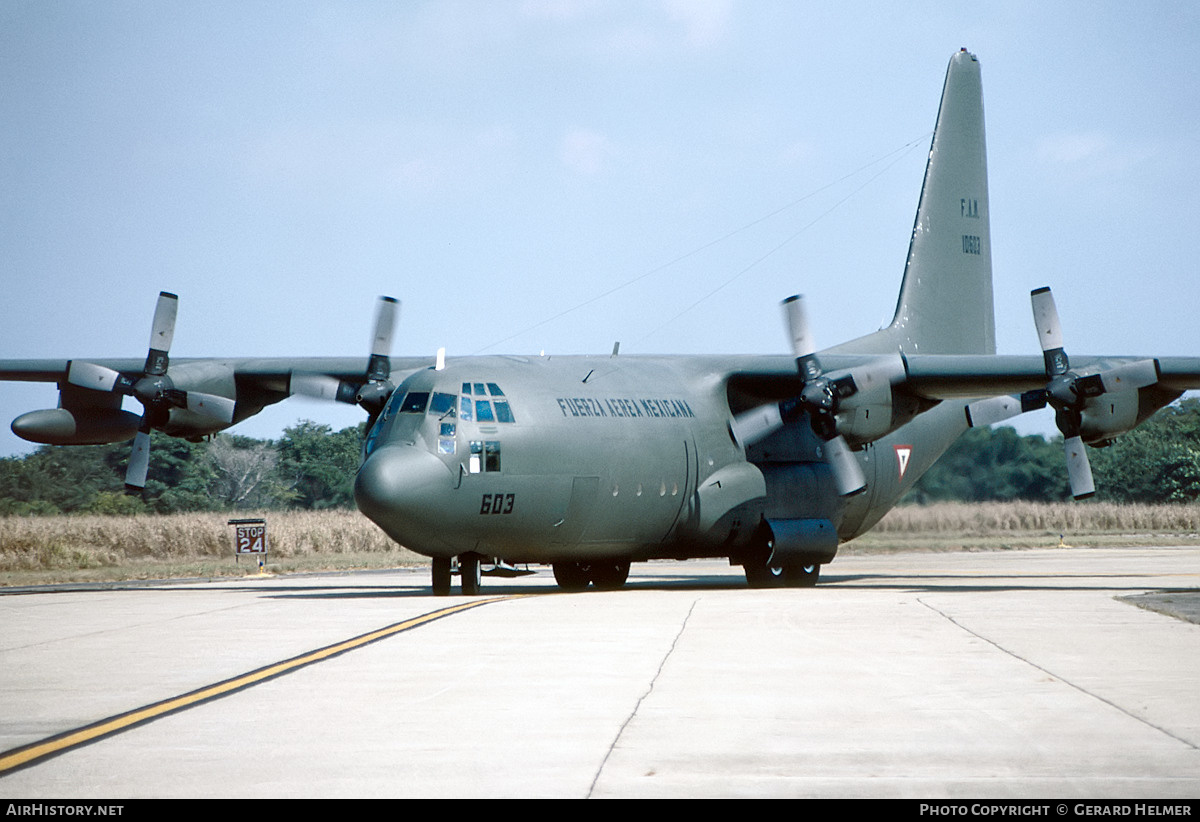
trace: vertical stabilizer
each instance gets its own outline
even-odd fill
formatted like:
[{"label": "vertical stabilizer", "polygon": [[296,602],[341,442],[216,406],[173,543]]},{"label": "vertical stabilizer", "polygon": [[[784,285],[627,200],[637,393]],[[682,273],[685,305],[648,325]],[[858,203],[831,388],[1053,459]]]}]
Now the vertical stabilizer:
[{"label": "vertical stabilizer", "polygon": [[888,328],[833,349],[838,353],[887,353],[899,350],[907,354],[995,354],[995,326],[993,301],[984,117],[980,70],[976,57],[964,49],[950,58],[895,317]]}]

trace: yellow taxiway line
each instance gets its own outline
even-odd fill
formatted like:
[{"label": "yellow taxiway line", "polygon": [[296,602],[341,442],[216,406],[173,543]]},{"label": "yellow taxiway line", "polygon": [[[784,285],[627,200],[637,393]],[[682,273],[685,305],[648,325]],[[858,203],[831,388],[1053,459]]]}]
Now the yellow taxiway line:
[{"label": "yellow taxiway line", "polygon": [[517,595],[472,601],[444,608],[281,661],[205,687],[112,717],[33,743],[0,753],[0,776],[10,771],[33,764],[41,760],[198,704],[219,698],[310,665],[445,617],[485,605],[521,597]]}]

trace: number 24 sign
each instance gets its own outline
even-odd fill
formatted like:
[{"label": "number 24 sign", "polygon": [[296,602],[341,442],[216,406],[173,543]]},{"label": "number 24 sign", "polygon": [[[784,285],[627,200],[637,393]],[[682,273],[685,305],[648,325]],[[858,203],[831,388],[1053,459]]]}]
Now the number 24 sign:
[{"label": "number 24 sign", "polygon": [[235,527],[235,550],[237,554],[254,554],[267,552],[267,537],[265,520],[245,522],[231,522]]}]

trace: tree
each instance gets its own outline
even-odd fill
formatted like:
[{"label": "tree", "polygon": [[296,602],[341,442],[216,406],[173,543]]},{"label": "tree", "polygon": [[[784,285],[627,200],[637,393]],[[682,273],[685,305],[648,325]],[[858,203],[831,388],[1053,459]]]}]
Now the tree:
[{"label": "tree", "polygon": [[920,478],[909,495],[908,501],[927,502],[946,500],[973,501],[1035,500],[1057,500],[1067,498],[1068,492],[1060,440],[1048,441],[1040,435],[1020,436],[1011,426],[994,429],[969,429],[925,475]]},{"label": "tree", "polygon": [[1097,497],[1122,502],[1194,502],[1200,499],[1200,399],[1189,398],[1167,407],[1137,428],[1117,438],[1109,447],[1089,451],[1096,480]]},{"label": "tree", "polygon": [[341,507],[352,507],[354,503],[353,486],[355,474],[359,464],[362,438],[365,428],[365,423],[333,433],[330,426],[302,420],[295,426],[286,429],[278,444],[280,460],[278,470],[282,485],[288,489],[292,496],[290,502],[296,507],[310,509]]},{"label": "tree", "polygon": [[230,507],[258,509],[278,507],[289,495],[279,482],[276,470],[281,457],[273,442],[228,435],[218,435],[209,444],[206,454],[215,474],[211,488],[213,498]]}]

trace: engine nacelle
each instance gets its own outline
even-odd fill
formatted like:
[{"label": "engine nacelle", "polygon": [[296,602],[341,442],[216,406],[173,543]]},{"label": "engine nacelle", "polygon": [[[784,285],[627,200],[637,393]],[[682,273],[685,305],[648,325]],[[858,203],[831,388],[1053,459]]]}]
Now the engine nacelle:
[{"label": "engine nacelle", "polygon": [[1105,445],[1115,437],[1130,430],[1179,397],[1181,393],[1156,386],[1146,388],[1107,392],[1099,396],[1087,400],[1081,414],[1080,437],[1090,445]]},{"label": "engine nacelle", "polygon": [[11,425],[12,431],[18,436],[28,441],[53,445],[83,445],[104,444],[129,440],[136,434],[140,421],[137,415],[124,411],[119,408],[92,407],[71,409],[62,408],[33,411],[17,417]]},{"label": "engine nacelle", "polygon": [[[893,384],[902,382],[906,376],[902,359],[897,355],[860,367],[829,374],[830,379],[836,381],[846,375],[853,377],[856,393],[841,400],[836,415],[838,433],[845,437],[850,445],[854,447],[879,439],[907,422],[911,417],[904,413],[896,414],[898,410]],[[907,404],[901,403],[899,407],[904,408]]]}]

